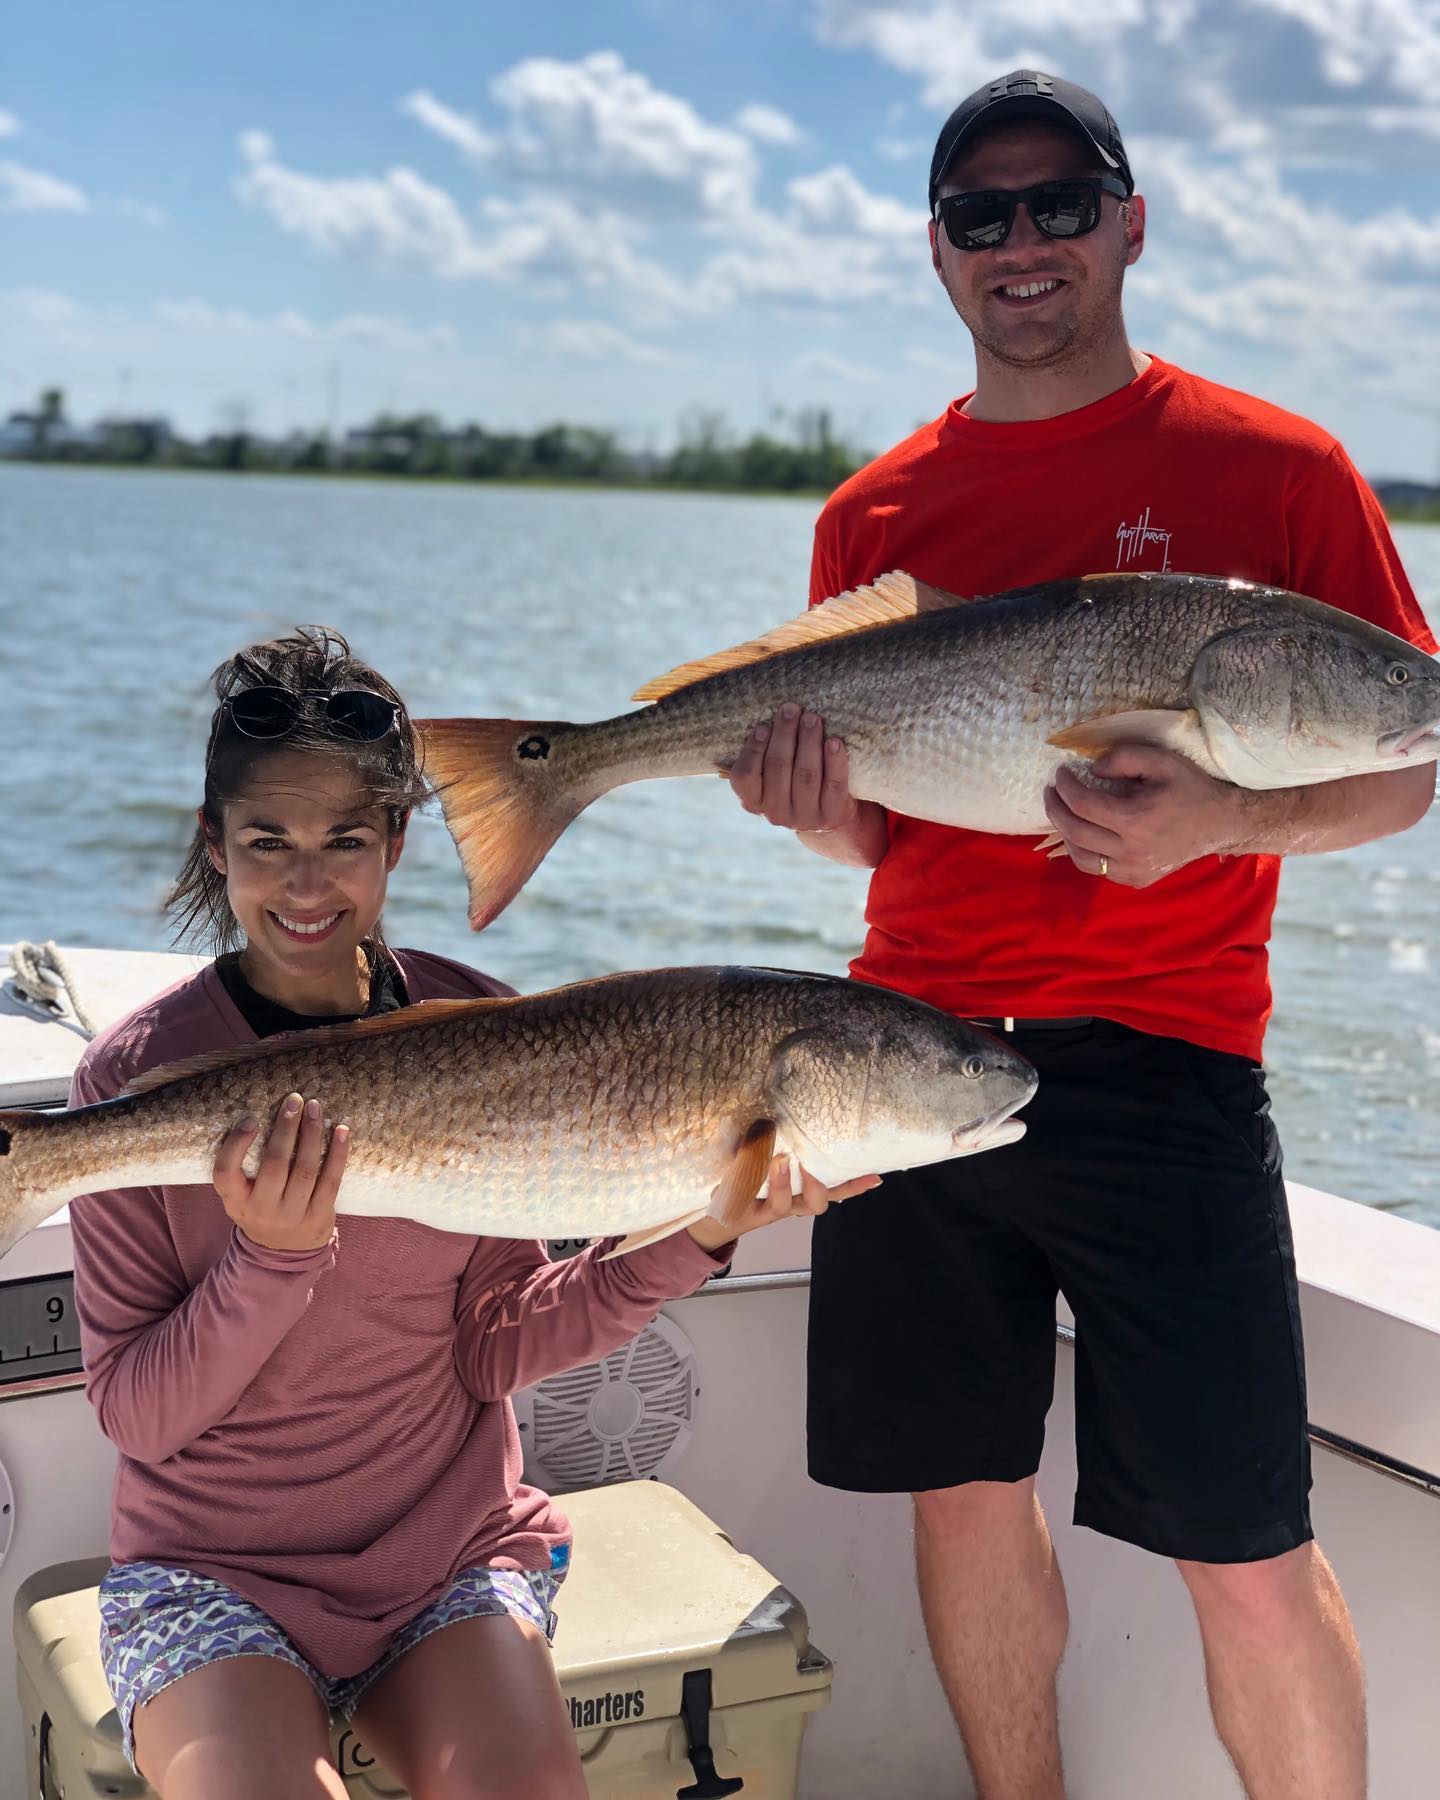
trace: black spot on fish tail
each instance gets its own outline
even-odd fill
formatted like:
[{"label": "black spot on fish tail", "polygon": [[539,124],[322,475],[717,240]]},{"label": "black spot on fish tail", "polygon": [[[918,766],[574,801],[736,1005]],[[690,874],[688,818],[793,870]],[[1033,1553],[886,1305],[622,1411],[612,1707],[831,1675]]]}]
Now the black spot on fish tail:
[{"label": "black spot on fish tail", "polygon": [[542,760],[548,758],[551,746],[549,739],[537,734],[532,734],[520,742],[517,748],[517,754],[522,760]]},{"label": "black spot on fish tail", "polygon": [[10,1132],[0,1126],[0,1156],[7,1155],[10,1150],[12,1142],[12,1136]]}]

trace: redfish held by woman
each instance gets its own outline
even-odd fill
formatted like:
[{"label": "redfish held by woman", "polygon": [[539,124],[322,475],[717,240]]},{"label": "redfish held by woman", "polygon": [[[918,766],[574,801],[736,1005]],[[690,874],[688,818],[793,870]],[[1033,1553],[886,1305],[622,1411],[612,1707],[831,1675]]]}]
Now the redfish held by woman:
[{"label": "redfish held by woman", "polygon": [[751,728],[789,700],[810,709],[847,745],[851,794],[941,824],[1008,834],[1047,833],[1043,797],[1057,770],[1125,742],[1164,745],[1216,777],[1250,789],[1293,787],[1403,766],[1440,756],[1440,662],[1369,622],[1304,596],[1239,580],[1176,574],[1094,575],[966,602],[897,572],[828,602],[751,642],[678,668],[638,690],[639,710],[595,723],[446,718],[422,722],[427,768],[467,871],[473,926],[482,927],[508,905],[564,829],[591,802],[615,787],[644,779],[712,773],[733,763]]},{"label": "redfish held by woman", "polygon": [[[494,1237],[628,1236],[625,1250],[683,1227],[707,1213],[734,1224],[765,1184],[772,1154],[786,1153],[825,1184],[987,1149],[1016,1140],[1025,1128],[1011,1116],[1034,1094],[1036,1076],[1028,1060],[985,1031],[898,993],[835,977],[728,966],[628,973],[514,998],[430,1001],[370,1020],[297,1032],[151,1071],[117,1100],[53,1114],[0,1111],[0,1254],[75,1195],[148,1184],[209,1185],[220,1142],[247,1115],[267,1128],[290,1093],[315,1096],[350,1130],[350,1152],[336,1206],[341,1213],[402,1216],[439,1229]],[[249,1152],[247,1174],[258,1167],[259,1145]]]}]

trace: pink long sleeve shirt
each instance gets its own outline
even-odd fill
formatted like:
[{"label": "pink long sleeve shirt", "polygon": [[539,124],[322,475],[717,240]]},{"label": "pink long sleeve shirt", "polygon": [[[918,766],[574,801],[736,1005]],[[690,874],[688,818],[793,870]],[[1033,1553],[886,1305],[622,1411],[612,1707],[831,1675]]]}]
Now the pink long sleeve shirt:
[{"label": "pink long sleeve shirt", "polygon": [[[546,1495],[525,1483],[511,1392],[615,1349],[654,1317],[664,1301],[691,1293],[724,1263],[683,1233],[606,1264],[601,1244],[566,1262],[549,1262],[542,1242],[464,1237],[404,1220],[341,1215],[335,1242],[315,1252],[287,1253],[259,1247],[233,1226],[212,1186],[161,1187],[92,1194],[71,1203],[77,1302],[90,1401],[119,1452],[109,1552],[116,1562],[153,1558],[220,1579],[261,1606],[326,1676],[356,1674],[378,1658],[395,1632],[471,1565],[540,1570],[569,1535],[567,1519]],[[73,1077],[72,1105],[108,1099],[149,1067],[255,1039],[211,965],[133,1013],[91,1044]],[[396,954],[411,1001],[509,992],[496,982],[447,959],[405,950]]]}]

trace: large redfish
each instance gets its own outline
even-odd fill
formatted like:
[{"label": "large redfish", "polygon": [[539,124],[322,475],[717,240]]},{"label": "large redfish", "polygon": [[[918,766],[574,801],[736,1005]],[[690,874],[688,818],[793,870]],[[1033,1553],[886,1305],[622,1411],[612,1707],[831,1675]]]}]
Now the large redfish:
[{"label": "large redfish", "polygon": [[1095,575],[966,602],[897,573],[827,603],[751,642],[675,669],[634,696],[654,704],[598,723],[448,719],[423,722],[427,763],[467,871],[473,925],[483,926],[506,906],[574,816],[607,790],[642,779],[712,773],[733,763],[751,727],[789,700],[813,710],[848,747],[852,792],[902,813],[950,825],[1010,834],[1046,833],[1043,796],[1058,767],[1125,741],[1163,745],[1188,756],[1213,776],[1253,789],[1299,786],[1435,758],[1440,752],[1440,662],[1371,623],[1301,595],[1237,580],[1171,574]]},{"label": "large redfish", "polygon": [[623,974],[517,998],[430,1001],[372,1020],[293,1033],[149,1072],[124,1097],[58,1114],[0,1111],[0,1253],[75,1195],[158,1183],[209,1185],[216,1151],[229,1128],[248,1114],[268,1127],[290,1092],[320,1099],[330,1120],[349,1124],[352,1144],[337,1203],[341,1212],[400,1216],[461,1233],[530,1238],[632,1234],[639,1243],[709,1212],[733,1224],[756,1199],[774,1153],[786,1153],[831,1186],[857,1175],[928,1163],[1012,1142],[1024,1129],[1011,1115],[1033,1095],[1037,1078],[1027,1059],[988,1033],[903,995],[836,977],[720,966]]}]

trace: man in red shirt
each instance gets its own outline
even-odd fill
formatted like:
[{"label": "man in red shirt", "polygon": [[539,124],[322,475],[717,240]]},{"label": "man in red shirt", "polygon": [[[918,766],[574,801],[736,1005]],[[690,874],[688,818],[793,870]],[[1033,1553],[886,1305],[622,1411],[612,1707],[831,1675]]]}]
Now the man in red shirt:
[{"label": "man in red shirt", "polygon": [[[981,1158],[888,1177],[884,1207],[834,1209],[815,1224],[808,1446],[812,1476],[834,1487],[914,1494],[920,1591],[932,1650],[983,1797],[1056,1800],[1063,1794],[1054,1684],[1068,1629],[1064,1590],[1034,1486],[1053,1381],[1056,1290],[1076,1313],[1077,1522],[1177,1560],[1199,1615],[1214,1721],[1252,1799],[1358,1800],[1365,1788],[1364,1675],[1345,1604],[1310,1530],[1308,1445],[1297,1291],[1278,1144],[1258,1060],[1270,1004],[1266,950],[1281,855],[1339,849],[1407,828],[1425,813],[1434,787],[1430,765],[1281,792],[1244,792],[1153,746],[1119,746],[1096,766],[1124,786],[1108,797],[1062,769],[1046,805],[1069,860],[1037,857],[1034,841],[935,826],[851,797],[844,745],[794,705],[756,729],[730,776],[741,802],[834,859],[872,868],[865,947],[852,972],[1012,1033],[1042,1076],[1022,1143]],[[940,132],[930,176],[932,263],[976,347],[976,389],[837,490],[816,525],[811,603],[898,569],[964,596],[1112,569],[1202,572],[1268,582],[1326,600],[1434,650],[1375,499],[1335,441],[1314,425],[1131,348],[1120,309],[1124,271],[1143,251],[1145,216],[1114,119],[1091,93],[1037,71],[1017,71],[964,100]]]}]

